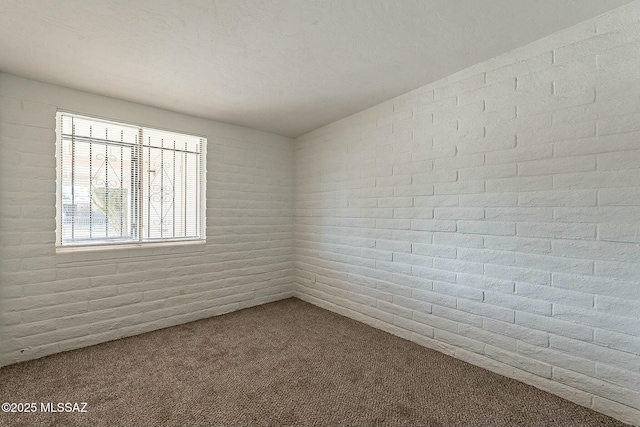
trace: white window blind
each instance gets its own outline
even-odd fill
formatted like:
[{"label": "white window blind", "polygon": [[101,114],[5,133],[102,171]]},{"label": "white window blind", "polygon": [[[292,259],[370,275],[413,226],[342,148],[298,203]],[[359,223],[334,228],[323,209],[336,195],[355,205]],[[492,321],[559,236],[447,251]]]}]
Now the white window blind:
[{"label": "white window blind", "polygon": [[204,235],[204,153],[207,140],[201,137],[108,121],[59,111],[57,115],[58,154],[58,245],[85,245],[202,239]]}]

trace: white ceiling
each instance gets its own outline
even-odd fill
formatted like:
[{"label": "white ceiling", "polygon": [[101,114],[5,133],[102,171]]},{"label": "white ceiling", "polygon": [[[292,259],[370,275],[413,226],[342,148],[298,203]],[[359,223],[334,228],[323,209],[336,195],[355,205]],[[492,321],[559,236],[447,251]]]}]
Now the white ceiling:
[{"label": "white ceiling", "polygon": [[600,14],[630,1],[627,0],[186,0],[0,0],[0,70],[30,78],[198,116],[295,137],[333,121]]}]

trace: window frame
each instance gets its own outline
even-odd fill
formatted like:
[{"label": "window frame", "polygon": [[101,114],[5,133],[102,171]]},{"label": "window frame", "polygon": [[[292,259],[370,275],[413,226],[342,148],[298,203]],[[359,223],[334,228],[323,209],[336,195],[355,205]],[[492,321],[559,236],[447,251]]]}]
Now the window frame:
[{"label": "window frame", "polygon": [[[91,251],[107,249],[119,249],[164,246],[173,246],[189,244],[202,244],[206,242],[206,190],[207,179],[206,165],[208,140],[206,136],[191,132],[187,132],[180,130],[144,125],[130,121],[106,118],[99,116],[58,109],[55,115],[55,130],[56,138],[55,143],[56,173],[55,186],[56,198],[55,215],[56,219],[55,240],[56,252]],[[63,115],[78,117],[87,120],[128,127],[137,128],[141,137],[144,130],[154,132],[166,132],[174,134],[179,134],[200,139],[199,184],[199,188],[197,214],[199,218],[198,237],[176,237],[145,240],[143,215],[144,205],[142,186],[142,162],[136,173],[139,177],[137,193],[137,198],[131,205],[137,207],[139,219],[138,227],[135,238],[130,240],[116,241],[97,240],[80,243],[63,243],[62,233],[63,185],[63,160],[62,156],[63,144],[63,131],[61,125]],[[144,144],[142,138],[138,138],[136,146],[141,160]]]}]

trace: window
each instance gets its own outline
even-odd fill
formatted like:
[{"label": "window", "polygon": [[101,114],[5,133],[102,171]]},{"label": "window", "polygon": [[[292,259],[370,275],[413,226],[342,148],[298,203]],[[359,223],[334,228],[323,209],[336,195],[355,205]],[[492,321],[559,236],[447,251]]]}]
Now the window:
[{"label": "window", "polygon": [[57,115],[57,154],[58,160],[57,205],[57,246],[119,244],[204,239],[204,204],[205,184],[204,180],[206,140],[201,137],[107,121],[59,111]]}]

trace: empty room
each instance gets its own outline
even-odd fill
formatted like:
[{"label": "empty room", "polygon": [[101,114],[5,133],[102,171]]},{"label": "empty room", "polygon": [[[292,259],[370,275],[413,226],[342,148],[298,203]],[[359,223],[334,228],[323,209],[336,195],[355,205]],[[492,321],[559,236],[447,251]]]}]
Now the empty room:
[{"label": "empty room", "polygon": [[640,426],[640,0],[57,0],[2,0],[0,8],[0,426]]}]

